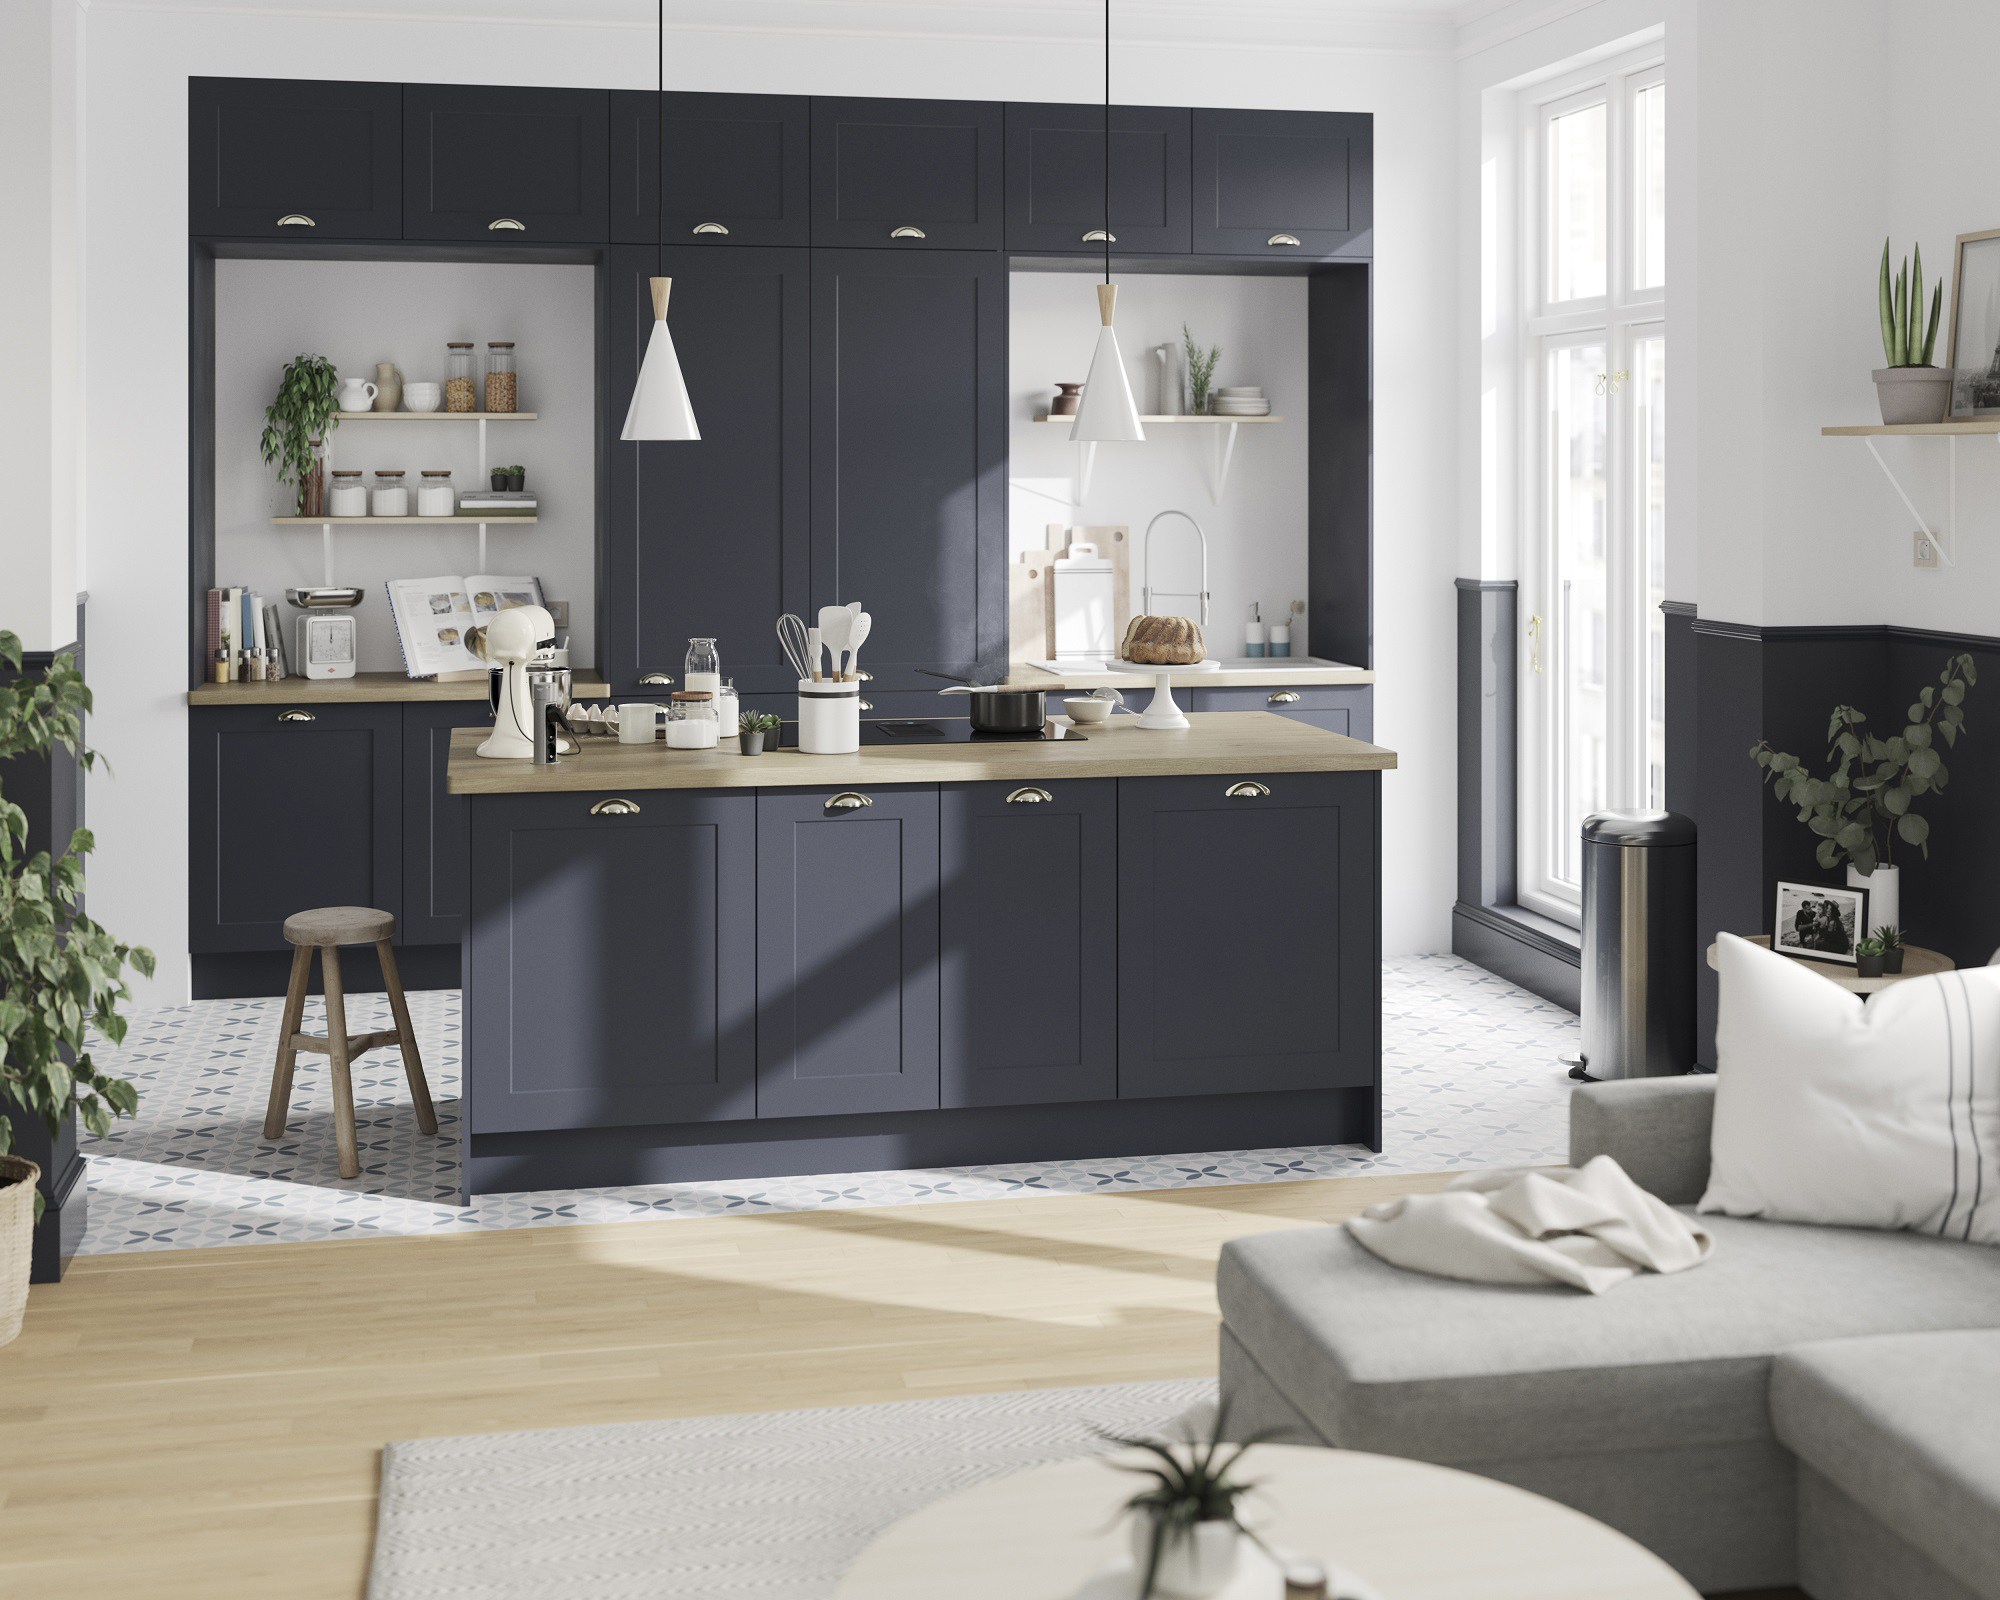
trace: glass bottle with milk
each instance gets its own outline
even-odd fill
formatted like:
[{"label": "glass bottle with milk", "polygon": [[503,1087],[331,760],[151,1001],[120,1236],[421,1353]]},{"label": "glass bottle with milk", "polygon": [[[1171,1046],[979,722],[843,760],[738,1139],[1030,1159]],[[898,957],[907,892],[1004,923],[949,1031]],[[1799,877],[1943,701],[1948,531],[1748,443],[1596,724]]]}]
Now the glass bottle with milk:
[{"label": "glass bottle with milk", "polygon": [[691,692],[705,692],[713,696],[719,694],[722,687],[719,658],[713,637],[692,637],[685,661],[684,688]]}]

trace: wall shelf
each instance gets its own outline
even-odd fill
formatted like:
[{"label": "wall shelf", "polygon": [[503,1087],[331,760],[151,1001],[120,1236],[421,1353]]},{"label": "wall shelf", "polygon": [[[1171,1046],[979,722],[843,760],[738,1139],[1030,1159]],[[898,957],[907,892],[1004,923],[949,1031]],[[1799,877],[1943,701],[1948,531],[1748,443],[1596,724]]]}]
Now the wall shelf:
[{"label": "wall shelf", "polygon": [[363,421],[388,422],[488,422],[531,421],[538,420],[538,413],[528,412],[495,413],[490,412],[439,412],[342,412],[338,414],[341,424]]},{"label": "wall shelf", "polygon": [[[1270,425],[1284,422],[1285,418],[1280,415],[1248,416],[1202,415],[1142,415],[1139,419],[1142,425],[1161,424],[1184,424],[1234,427],[1240,425]],[[1037,415],[1033,420],[1038,423],[1074,424],[1074,416]]]},{"label": "wall shelf", "polygon": [[1822,426],[1821,435],[1830,437],[1905,436],[1948,437],[1966,435],[2000,435],[2000,416],[1951,420],[1937,424],[1863,425]]},{"label": "wall shelf", "polygon": [[450,516],[417,516],[287,517],[273,516],[269,520],[272,525],[293,527],[358,526],[475,526],[533,524],[539,520],[536,516],[496,515],[484,520],[458,514]]},{"label": "wall shelf", "polygon": [[[1206,425],[1222,430],[1215,435],[1211,477],[1211,500],[1218,505],[1223,501],[1240,425],[1274,425],[1286,420],[1280,415],[1252,416],[1228,416],[1209,414],[1158,415],[1141,415],[1141,425]],[[1073,505],[1081,506],[1087,495],[1096,459],[1097,443],[1079,441]],[[1031,420],[1038,424],[1074,424],[1074,416],[1040,414]]]},{"label": "wall shelf", "polygon": [[[1823,437],[1861,437],[1876,463],[1946,567],[1955,566],[1956,520],[1956,455],[1960,437],[1990,436],[2000,440],[2000,415],[1924,424],[1829,425],[1820,429]],[[1912,497],[1878,449],[1875,440],[1881,436],[1940,437],[1947,441],[1947,513],[1942,529],[1933,527],[1915,505]]]}]

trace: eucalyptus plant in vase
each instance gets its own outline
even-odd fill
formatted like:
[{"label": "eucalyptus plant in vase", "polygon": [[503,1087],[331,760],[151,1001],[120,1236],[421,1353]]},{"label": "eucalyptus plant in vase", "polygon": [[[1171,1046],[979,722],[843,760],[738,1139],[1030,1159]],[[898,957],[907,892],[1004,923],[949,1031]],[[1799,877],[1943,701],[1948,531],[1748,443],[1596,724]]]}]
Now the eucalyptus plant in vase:
[{"label": "eucalyptus plant in vase", "polygon": [[1923,797],[1943,789],[1950,777],[1937,744],[1952,748],[1964,727],[1963,701],[1976,680],[1976,665],[1968,653],[1949,656],[1936,685],[1925,686],[1908,709],[1904,730],[1886,739],[1865,731],[1865,714],[1846,704],[1833,709],[1828,730],[1830,771],[1823,777],[1814,777],[1802,760],[1761,741],[1750,751],[1778,800],[1797,806],[1798,818],[1818,837],[1816,860],[1826,870],[1845,863],[1849,885],[1870,890],[1870,918],[1878,930],[1904,928],[1900,912],[1900,870],[1893,857],[1898,842],[1928,855],[1929,821],[1914,808]]},{"label": "eucalyptus plant in vase", "polygon": [[[88,830],[76,829],[59,854],[25,852],[28,824],[25,812],[0,792],[0,1104],[41,1118],[54,1135],[74,1111],[94,1134],[104,1134],[112,1117],[133,1113],[138,1097],[132,1084],[99,1071],[85,1046],[89,1027],[116,1045],[127,1029],[118,1008],[130,997],[122,975],[127,965],[150,977],[155,967],[151,951],[121,943],[82,912],[83,859],[94,846]],[[82,719],[92,700],[71,655],[60,655],[38,679],[21,676],[22,646],[14,633],[0,632],[0,719],[0,772],[16,757],[45,757],[60,743],[89,771],[96,758],[82,743]],[[43,1209],[35,1165],[12,1155],[13,1124],[0,1115],[0,1345],[18,1334],[27,1291],[33,1227]]]},{"label": "eucalyptus plant in vase", "polygon": [[337,397],[338,373],[325,357],[301,354],[283,368],[278,394],[266,411],[260,446],[263,461],[278,466],[278,483],[296,482],[295,516],[322,515],[324,480],[323,438],[340,424]]}]

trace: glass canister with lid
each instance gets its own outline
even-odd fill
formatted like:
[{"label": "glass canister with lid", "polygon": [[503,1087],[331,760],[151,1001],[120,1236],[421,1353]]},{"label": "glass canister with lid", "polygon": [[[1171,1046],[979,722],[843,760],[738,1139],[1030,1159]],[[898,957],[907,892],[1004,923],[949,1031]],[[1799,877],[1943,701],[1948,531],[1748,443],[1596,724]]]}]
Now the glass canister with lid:
[{"label": "glass canister with lid", "polygon": [[377,471],[370,499],[370,515],[378,517],[401,517],[409,515],[409,492],[404,483],[404,474],[401,469]]},{"label": "glass canister with lid", "polygon": [[684,684],[687,689],[719,694],[722,684],[719,658],[714,637],[695,637],[690,639],[684,663]]},{"label": "glass canister with lid", "polygon": [[430,517],[452,517],[456,510],[456,499],[450,471],[446,469],[423,469],[420,474],[420,484],[417,491],[416,515]]},{"label": "glass canister with lid", "polygon": [[326,497],[326,515],[337,517],[369,515],[369,497],[361,469],[333,469]]},{"label": "glass canister with lid", "polygon": [[490,413],[514,413],[517,408],[517,381],[515,365],[515,346],[513,341],[492,341],[488,345],[485,397],[485,410]]},{"label": "glass canister with lid", "polygon": [[448,342],[444,399],[446,412],[471,413],[477,409],[473,376],[474,346],[469,340]]},{"label": "glass canister with lid", "polygon": [[713,695],[706,691],[676,691],[671,696],[666,715],[666,744],[673,749],[696,749],[713,748],[719,743],[719,723]]}]

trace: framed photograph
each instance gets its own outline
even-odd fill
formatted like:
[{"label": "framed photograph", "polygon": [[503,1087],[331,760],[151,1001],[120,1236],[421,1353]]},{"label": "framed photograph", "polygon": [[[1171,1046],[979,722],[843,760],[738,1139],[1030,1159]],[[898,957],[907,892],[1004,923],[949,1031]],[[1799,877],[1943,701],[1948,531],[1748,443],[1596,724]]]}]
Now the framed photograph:
[{"label": "framed photograph", "polygon": [[1850,965],[1857,964],[1856,944],[1868,934],[1868,890],[1848,887],[1778,881],[1777,885],[1772,947],[1781,954],[1807,959]]},{"label": "framed photograph", "polygon": [[2000,229],[1961,235],[1955,245],[1947,363],[1954,375],[1951,416],[1958,418],[2000,414]]}]

